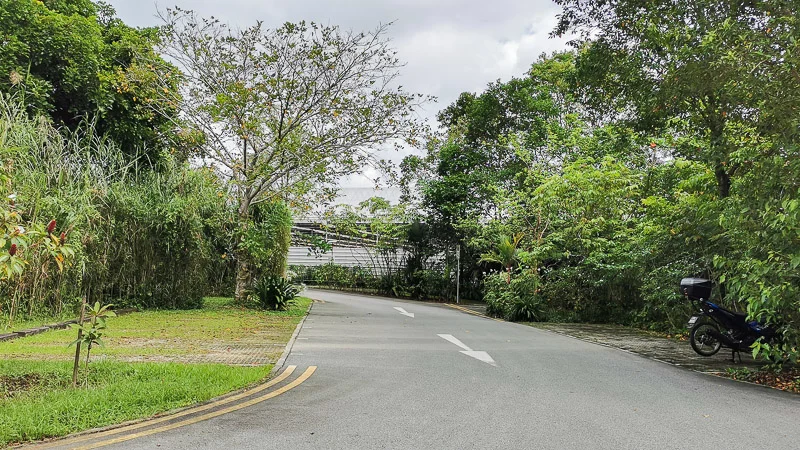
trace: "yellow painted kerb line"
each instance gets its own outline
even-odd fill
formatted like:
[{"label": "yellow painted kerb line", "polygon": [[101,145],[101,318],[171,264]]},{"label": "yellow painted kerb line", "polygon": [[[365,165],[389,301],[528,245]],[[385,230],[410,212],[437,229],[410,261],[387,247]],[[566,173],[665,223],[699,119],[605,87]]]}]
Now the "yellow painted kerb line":
[{"label": "yellow painted kerb line", "polygon": [[316,366],[311,366],[295,380],[283,387],[251,400],[207,414],[189,419],[176,423],[136,433],[131,434],[81,447],[76,447],[72,450],[86,450],[93,449],[159,433],[171,430],[203,421],[245,408],[275,397],[284,393],[298,386],[308,379],[313,374],[317,368]]},{"label": "yellow painted kerb line", "polygon": [[46,444],[32,447],[38,449],[45,449],[57,447],[63,447],[68,445],[135,430],[203,411],[226,404],[257,393],[267,389],[281,382],[290,376],[297,367],[293,365],[287,367],[281,374],[266,383],[255,388],[230,397],[225,398],[215,402],[182,411],[178,413],[139,423],[121,427],[102,432],[88,434],[69,439],[59,440]]}]

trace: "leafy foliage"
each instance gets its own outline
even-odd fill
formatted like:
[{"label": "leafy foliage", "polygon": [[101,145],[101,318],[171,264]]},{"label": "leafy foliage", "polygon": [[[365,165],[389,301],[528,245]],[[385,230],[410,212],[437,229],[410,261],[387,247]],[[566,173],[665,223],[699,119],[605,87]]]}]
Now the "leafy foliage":
[{"label": "leafy foliage", "polygon": [[105,346],[101,339],[107,327],[106,320],[109,317],[116,317],[116,314],[110,309],[113,305],[109,304],[101,306],[100,302],[96,302],[85,310],[88,321],[80,324],[73,324],[73,328],[79,330],[79,337],[69,345],[71,346],[80,343],[86,345],[86,362],[88,365],[91,349],[93,345]]},{"label": "leafy foliage", "polygon": [[[18,247],[12,260],[25,271],[11,279],[0,281],[0,309],[9,321],[21,314],[27,316],[75,312],[84,293],[93,302],[114,298],[115,302],[172,308],[196,306],[216,286],[225,286],[227,260],[220,258],[231,246],[229,226],[232,214],[217,178],[210,171],[192,169],[165,154],[155,172],[137,164],[141,160],[127,158],[112,141],[97,137],[93,128],[62,134],[45,119],[30,119],[12,102],[1,102],[0,107],[0,144],[7,166],[3,197],[14,193],[13,205],[9,205],[5,231],[10,232],[5,251],[10,250],[11,238]],[[48,234],[45,224],[54,219],[56,227]]]},{"label": "leafy foliage", "polygon": [[[177,106],[194,129],[203,135],[197,142],[203,156],[229,183],[237,204],[238,225],[247,228],[258,204],[279,201],[302,202],[306,195],[335,183],[341,176],[360,171],[366,165],[382,166],[371,150],[382,144],[400,140],[413,141],[421,126],[412,113],[425,98],[392,86],[401,65],[385,36],[387,28],[383,25],[368,33],[347,32],[335,27],[302,22],[285,24],[275,29],[266,29],[261,22],[243,29],[232,29],[213,19],[199,18],[194,12],[175,8],[162,13],[159,47],[161,53],[181,66],[179,93],[167,88],[174,78],[169,68],[157,59],[147,62],[159,75],[145,84],[145,77],[135,80],[160,96],[154,107],[161,112],[159,105]],[[237,272],[236,295],[241,301],[251,280],[250,253],[243,248],[236,248]]]},{"label": "leafy foliage", "polygon": [[[131,155],[146,149],[151,162],[158,160],[160,148],[169,141],[166,135],[178,113],[168,105],[163,105],[168,114],[162,117],[155,114],[147,103],[151,98],[133,93],[133,86],[126,79],[125,73],[135,67],[134,54],[147,54],[159,60],[152,49],[157,37],[153,29],[134,29],[114,17],[115,11],[107,4],[96,4],[87,0],[55,1],[9,1],[0,3],[0,29],[4,30],[4,50],[0,55],[0,93],[20,95],[29,115],[47,115],[57,124],[76,131],[86,119],[93,122],[97,133],[111,137],[121,150]],[[145,66],[137,70],[150,70]]]},{"label": "leafy foliage", "polygon": [[487,306],[487,314],[512,321],[526,321],[531,322],[542,321],[549,317],[546,308],[547,303],[545,298],[541,295],[540,282],[538,275],[530,271],[523,271],[509,283],[501,274],[492,274],[485,279],[485,299]]},{"label": "leafy foliage", "polygon": [[284,202],[258,204],[255,208],[252,227],[248,228],[242,238],[241,246],[248,251],[256,269],[256,273],[271,276],[284,276],[285,274],[289,247],[291,242],[291,230],[293,223],[291,212]]},{"label": "leafy foliage", "polygon": [[511,272],[513,267],[517,262],[519,258],[519,254],[518,247],[520,242],[524,235],[519,233],[512,237],[502,235],[498,238],[498,242],[492,252],[483,254],[479,262],[484,262],[499,263],[508,273],[507,283],[511,284]]},{"label": "leafy foliage", "polygon": [[289,281],[280,276],[265,276],[253,284],[252,294],[261,309],[270,310],[284,311],[294,304],[295,299],[299,293],[301,291]]},{"label": "leafy foliage", "polygon": [[[757,343],[753,353],[775,358],[798,354],[796,324],[800,311],[797,301],[797,280],[791,267],[800,247],[795,235],[791,209],[799,197],[796,184],[787,180],[797,179],[798,117],[800,79],[787,75],[798,62],[797,39],[800,23],[797,19],[795,1],[732,2],[723,0],[683,1],[654,1],[643,8],[640,2],[623,0],[615,2],[560,0],[563,10],[555,34],[578,33],[583,48],[576,69],[584,84],[587,103],[592,108],[614,104],[613,114],[643,130],[661,134],[671,156],[695,161],[714,176],[716,196],[706,189],[678,201],[689,207],[682,212],[698,220],[684,230],[670,226],[670,233],[698,250],[692,265],[721,282],[720,294],[724,301],[736,303],[752,317],[780,326],[786,342],[776,348]],[[671,199],[652,199],[647,202],[663,211]]]}]

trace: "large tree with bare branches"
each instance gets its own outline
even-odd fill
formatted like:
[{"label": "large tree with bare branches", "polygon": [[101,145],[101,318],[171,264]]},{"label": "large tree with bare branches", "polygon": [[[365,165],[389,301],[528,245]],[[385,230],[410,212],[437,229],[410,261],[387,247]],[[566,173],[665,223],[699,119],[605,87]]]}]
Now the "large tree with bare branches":
[{"label": "large tree with bare branches", "polygon": [[[394,83],[402,65],[387,40],[387,24],[365,33],[348,31],[335,27],[302,22],[269,29],[260,22],[248,28],[234,29],[213,18],[199,18],[194,12],[175,8],[162,13],[160,53],[181,71],[167,67],[148,72],[161,74],[150,80],[150,92],[163,97],[160,102],[148,97],[142,100],[153,104],[177,106],[181,114],[179,126],[190,125],[197,134],[197,142],[204,161],[212,164],[230,183],[232,193],[237,202],[240,229],[248,226],[255,206],[261,202],[294,199],[324,186],[331,186],[342,176],[382,162],[375,157],[376,148],[413,140],[422,127],[414,111],[426,98],[421,95],[408,93]],[[237,298],[241,299],[249,281],[247,252],[238,251]],[[180,77],[180,90],[169,89],[174,77]]]}]

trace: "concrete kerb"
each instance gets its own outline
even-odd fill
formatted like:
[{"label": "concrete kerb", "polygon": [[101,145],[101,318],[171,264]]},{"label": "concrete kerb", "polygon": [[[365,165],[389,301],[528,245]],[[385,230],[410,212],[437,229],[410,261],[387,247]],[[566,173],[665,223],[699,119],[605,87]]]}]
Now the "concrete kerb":
[{"label": "concrete kerb", "polygon": [[290,339],[280,357],[273,367],[269,375],[270,379],[284,366],[290,352],[300,332],[305,321],[308,317],[312,308],[314,303],[313,298],[303,318],[298,324],[295,329]]},{"label": "concrete kerb", "polygon": [[[66,321],[28,329],[21,330],[3,334],[0,335],[0,342],[36,335],[51,330],[58,330],[67,328],[72,324],[77,324],[78,318]],[[129,314],[134,312],[138,312],[138,308],[126,308],[114,311],[117,316]],[[83,322],[87,322],[91,319],[86,318]]]}]

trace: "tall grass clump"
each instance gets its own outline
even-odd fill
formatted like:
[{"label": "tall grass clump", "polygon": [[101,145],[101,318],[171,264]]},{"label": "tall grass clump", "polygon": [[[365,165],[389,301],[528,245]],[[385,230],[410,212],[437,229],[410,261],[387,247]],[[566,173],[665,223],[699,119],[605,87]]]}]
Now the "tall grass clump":
[{"label": "tall grass clump", "polygon": [[96,134],[92,123],[86,123],[77,131],[65,132],[56,128],[45,118],[31,118],[12,100],[0,99],[0,151],[9,180],[5,188],[14,198],[16,210],[30,223],[55,221],[75,251],[74,260],[61,271],[55,270],[47,260],[31,255],[21,276],[0,281],[0,314],[8,324],[19,318],[71,314],[84,294],[90,302],[97,301],[165,308],[185,308],[199,306],[205,293],[217,291],[229,276],[229,264],[223,256],[227,253],[232,217],[224,187],[211,170],[194,168],[164,152],[156,164],[136,156],[127,156],[111,141]]}]

